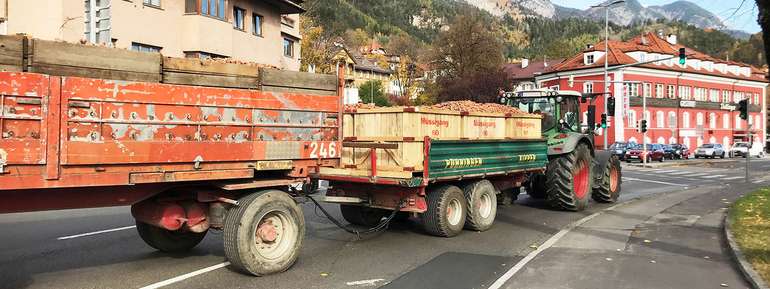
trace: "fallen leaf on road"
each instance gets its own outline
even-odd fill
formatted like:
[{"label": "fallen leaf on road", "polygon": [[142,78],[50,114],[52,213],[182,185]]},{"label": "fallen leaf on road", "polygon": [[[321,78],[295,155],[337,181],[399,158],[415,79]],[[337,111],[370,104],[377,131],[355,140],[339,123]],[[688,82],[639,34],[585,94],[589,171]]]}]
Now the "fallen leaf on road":
[{"label": "fallen leaf on road", "polygon": [[533,249],[537,249],[539,247],[536,245],[530,245],[529,247]]},{"label": "fallen leaf on road", "polygon": [[646,239],[642,242],[646,243],[650,243],[653,241]]},{"label": "fallen leaf on road", "polygon": [[320,276],[325,277],[326,277],[330,274],[326,273],[320,273]]},{"label": "fallen leaf on road", "polygon": [[611,261],[614,259],[610,258],[605,258],[606,261]]},{"label": "fallen leaf on road", "polygon": [[723,283],[719,285],[722,287],[729,287],[728,284]]}]

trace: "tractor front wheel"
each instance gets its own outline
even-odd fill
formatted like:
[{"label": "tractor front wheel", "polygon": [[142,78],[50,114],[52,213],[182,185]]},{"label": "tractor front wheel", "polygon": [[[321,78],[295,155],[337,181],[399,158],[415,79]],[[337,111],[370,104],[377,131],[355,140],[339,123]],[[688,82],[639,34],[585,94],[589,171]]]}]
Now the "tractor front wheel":
[{"label": "tractor front wheel", "polygon": [[589,146],[585,143],[581,143],[571,152],[551,159],[546,170],[546,198],[549,204],[555,208],[572,211],[583,211],[587,206],[590,192],[593,186],[592,165],[592,157]]}]

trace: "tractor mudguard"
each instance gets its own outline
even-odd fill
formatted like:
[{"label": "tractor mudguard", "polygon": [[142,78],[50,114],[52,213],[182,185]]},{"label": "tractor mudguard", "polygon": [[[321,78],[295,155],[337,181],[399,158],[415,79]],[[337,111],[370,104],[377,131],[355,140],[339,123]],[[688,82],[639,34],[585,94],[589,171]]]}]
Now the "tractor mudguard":
[{"label": "tractor mudguard", "polygon": [[583,142],[588,143],[590,147],[593,155],[593,144],[591,140],[586,135],[575,133],[559,133],[547,139],[548,151],[549,156],[555,155],[559,155],[572,152],[575,149],[579,142]]},{"label": "tractor mudguard", "polygon": [[612,156],[612,152],[607,150],[594,150],[594,177],[600,178],[605,175],[602,173],[605,168],[607,163]]}]

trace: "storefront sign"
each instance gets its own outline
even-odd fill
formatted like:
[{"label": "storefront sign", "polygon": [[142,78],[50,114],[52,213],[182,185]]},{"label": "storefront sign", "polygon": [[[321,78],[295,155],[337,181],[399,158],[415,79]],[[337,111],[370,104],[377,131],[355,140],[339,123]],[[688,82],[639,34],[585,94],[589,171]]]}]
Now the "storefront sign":
[{"label": "storefront sign", "polygon": [[696,106],[696,102],[695,101],[685,100],[681,100],[680,103],[680,107],[685,107],[694,108]]},{"label": "storefront sign", "polygon": [[720,109],[724,110],[728,110],[733,111],[736,109],[736,106],[732,104],[728,103],[721,103],[720,108]]}]

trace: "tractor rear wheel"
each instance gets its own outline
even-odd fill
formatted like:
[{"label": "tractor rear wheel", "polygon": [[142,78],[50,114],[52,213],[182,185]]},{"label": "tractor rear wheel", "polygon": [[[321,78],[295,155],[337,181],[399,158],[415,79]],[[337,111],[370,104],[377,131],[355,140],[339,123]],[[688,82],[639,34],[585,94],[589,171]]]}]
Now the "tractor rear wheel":
[{"label": "tractor rear wheel", "polygon": [[573,151],[551,159],[546,170],[546,198],[549,204],[555,208],[572,211],[582,211],[587,207],[590,190],[592,189],[593,179],[591,166],[593,161],[589,146],[584,143],[579,143]]},{"label": "tractor rear wheel", "polygon": [[615,156],[612,156],[607,162],[606,166],[604,166],[600,172],[596,172],[601,174],[601,178],[593,188],[592,195],[593,200],[604,203],[612,203],[616,202],[620,194],[622,181],[621,175],[621,167],[619,159]]}]

